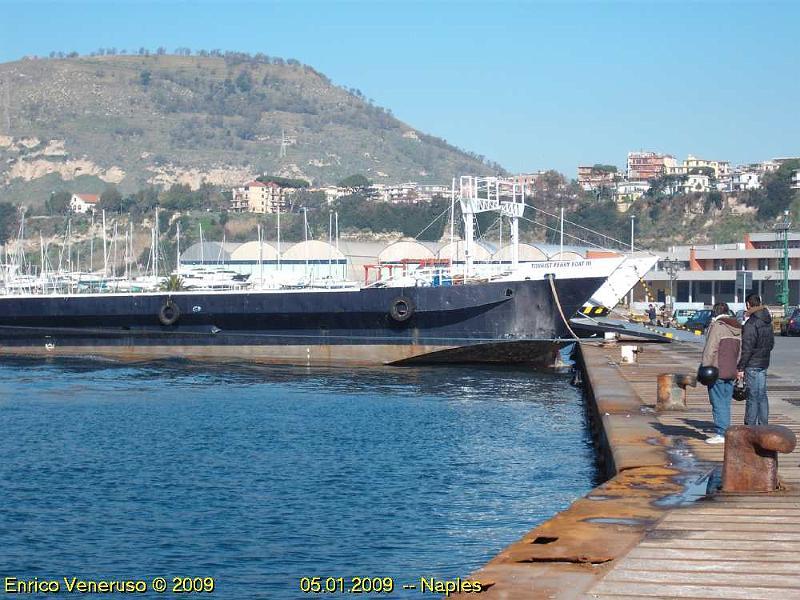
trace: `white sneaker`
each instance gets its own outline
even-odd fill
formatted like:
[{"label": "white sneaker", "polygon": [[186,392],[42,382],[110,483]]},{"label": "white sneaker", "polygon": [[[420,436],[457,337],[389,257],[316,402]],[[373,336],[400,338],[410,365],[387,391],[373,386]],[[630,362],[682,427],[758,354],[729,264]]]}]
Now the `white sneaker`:
[{"label": "white sneaker", "polygon": [[715,436],[710,437],[705,440],[707,444],[722,444],[725,442],[725,438],[723,436],[717,435],[713,435]]}]

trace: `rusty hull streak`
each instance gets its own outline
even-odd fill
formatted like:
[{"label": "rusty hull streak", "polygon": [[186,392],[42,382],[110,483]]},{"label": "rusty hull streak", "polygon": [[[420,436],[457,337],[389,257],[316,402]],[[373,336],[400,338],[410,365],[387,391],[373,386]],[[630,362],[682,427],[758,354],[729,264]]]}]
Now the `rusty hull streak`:
[{"label": "rusty hull streak", "polygon": [[[654,502],[683,490],[676,477],[681,474],[679,467],[673,466],[667,451],[671,442],[654,428],[655,416],[642,414],[642,401],[614,364],[610,363],[600,347],[584,343],[580,347],[589,410],[592,415],[607,472],[611,476],[609,480],[508,547],[470,577],[484,584],[483,598],[512,599],[553,599],[566,600],[579,598],[609,570],[616,560],[629,552],[666,514],[669,509],[657,506]],[[458,598],[467,598],[471,594],[461,594]]]}]

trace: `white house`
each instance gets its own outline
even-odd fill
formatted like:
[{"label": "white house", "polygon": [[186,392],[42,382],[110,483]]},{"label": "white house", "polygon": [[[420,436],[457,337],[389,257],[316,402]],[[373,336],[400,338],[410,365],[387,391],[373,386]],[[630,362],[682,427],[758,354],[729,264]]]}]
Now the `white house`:
[{"label": "white house", "polygon": [[791,188],[794,189],[800,189],[800,169],[797,169],[792,172],[791,183]]},{"label": "white house", "polygon": [[731,191],[741,191],[752,190],[760,188],[760,178],[759,173],[747,170],[749,171],[742,171],[734,173],[731,182]]},{"label": "white house", "polygon": [[710,179],[707,175],[699,174],[688,174],[682,186],[683,193],[700,192],[708,192],[710,189]]},{"label": "white house", "polygon": [[621,212],[626,212],[632,203],[642,197],[651,187],[649,182],[645,181],[621,181],[616,184],[614,194],[614,199],[617,204],[617,209]]},{"label": "white house", "polygon": [[79,213],[84,214],[88,212],[94,212],[95,211],[100,200],[100,196],[97,194],[78,194],[76,193],[71,195],[70,204],[70,210],[74,213]]}]

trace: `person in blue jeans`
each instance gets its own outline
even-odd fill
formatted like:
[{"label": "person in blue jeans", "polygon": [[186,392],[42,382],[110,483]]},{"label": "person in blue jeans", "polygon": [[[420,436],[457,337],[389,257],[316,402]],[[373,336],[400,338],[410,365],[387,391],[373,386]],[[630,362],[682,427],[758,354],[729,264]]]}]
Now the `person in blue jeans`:
[{"label": "person in blue jeans", "polygon": [[702,358],[702,366],[715,366],[719,373],[718,379],[708,389],[715,429],[714,435],[705,440],[710,444],[717,444],[724,443],[725,432],[730,425],[731,413],[731,406],[734,384],[737,373],[737,362],[739,358],[741,334],[741,326],[737,320],[731,317],[728,305],[724,303],[716,303],[712,309],[712,320],[706,333],[706,341]]},{"label": "person in blue jeans", "polygon": [[750,294],[746,299],[747,308],[746,312],[747,318],[742,329],[742,347],[741,354],[738,364],[738,378],[744,377],[747,385],[748,391],[745,409],[745,425],[768,425],[769,409],[767,391],[767,372],[770,362],[771,352],[774,346],[774,336],[772,326],[772,319],[769,312],[761,303],[761,298],[756,294]]}]

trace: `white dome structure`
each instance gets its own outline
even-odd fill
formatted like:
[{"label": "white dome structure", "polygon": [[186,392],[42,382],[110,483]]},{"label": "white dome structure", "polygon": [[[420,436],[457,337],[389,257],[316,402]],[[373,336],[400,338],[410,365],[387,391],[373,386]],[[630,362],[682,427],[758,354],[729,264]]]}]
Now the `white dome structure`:
[{"label": "white dome structure", "polygon": [[306,260],[313,261],[322,261],[331,259],[336,260],[338,259],[343,260],[347,257],[333,245],[323,241],[315,240],[302,241],[291,246],[288,250],[284,251],[281,258],[287,261],[302,261]]},{"label": "white dome structure", "polygon": [[192,245],[181,253],[181,261],[189,262],[196,261],[201,261],[205,263],[224,262],[230,260],[231,254],[241,245],[234,243],[223,243],[211,241],[201,243],[199,242]]},{"label": "white dome structure", "polygon": [[269,243],[265,242],[261,242],[261,249],[258,241],[251,241],[242,244],[230,254],[230,259],[234,261],[256,261],[260,260],[269,261],[277,260],[278,256],[277,248]]},{"label": "white dome structure", "polygon": [[[540,248],[534,245],[526,243],[519,243],[519,260],[522,262],[535,262],[548,260],[548,256],[546,252]],[[493,255],[492,259],[495,261],[502,261],[504,262],[512,260],[512,245],[508,244],[503,246],[500,250]]]},{"label": "white dome structure", "polygon": [[[438,258],[443,259],[448,259],[454,262],[465,262],[465,243],[462,239],[445,244],[438,252]],[[473,261],[487,262],[491,262],[494,249],[484,242],[475,241],[472,246]]]},{"label": "white dome structure", "polygon": [[398,263],[407,260],[413,261],[422,260],[428,260],[436,257],[435,248],[435,244],[427,244],[414,240],[399,240],[388,245],[379,253],[378,260],[381,263]]}]

